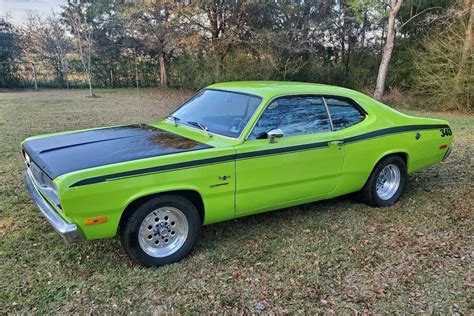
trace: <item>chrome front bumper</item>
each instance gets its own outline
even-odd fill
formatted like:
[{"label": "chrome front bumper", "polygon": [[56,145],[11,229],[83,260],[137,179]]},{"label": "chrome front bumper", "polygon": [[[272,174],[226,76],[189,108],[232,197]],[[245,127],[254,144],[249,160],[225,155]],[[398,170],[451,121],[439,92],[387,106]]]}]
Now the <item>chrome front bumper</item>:
[{"label": "chrome front bumper", "polygon": [[34,202],[37,206],[43,215],[47,220],[53,227],[62,237],[67,243],[73,243],[85,240],[82,234],[76,225],[67,223],[61,216],[59,216],[52,206],[48,203],[38,191],[34,185],[32,180],[27,172],[25,172],[24,177],[25,184],[28,191]]}]

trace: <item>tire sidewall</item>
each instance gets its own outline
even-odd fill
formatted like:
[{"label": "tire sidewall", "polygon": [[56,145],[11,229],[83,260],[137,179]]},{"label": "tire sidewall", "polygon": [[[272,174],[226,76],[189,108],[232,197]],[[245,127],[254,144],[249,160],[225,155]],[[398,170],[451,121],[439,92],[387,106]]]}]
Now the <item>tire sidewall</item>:
[{"label": "tire sidewall", "polygon": [[[371,183],[371,194],[375,203],[380,206],[388,206],[392,205],[397,202],[403,193],[405,189],[407,178],[407,174],[406,165],[403,159],[398,156],[389,156],[380,161],[375,168],[372,176],[373,176]],[[377,179],[380,173],[386,166],[391,164],[395,165],[399,168],[400,174],[400,181],[399,186],[396,192],[390,199],[384,200],[380,198],[378,194],[376,189],[376,185]]]},{"label": "tire sidewall", "polygon": [[[121,241],[125,250],[133,260],[147,267],[164,265],[179,261],[187,255],[192,249],[197,240],[199,233],[201,224],[199,215],[193,204],[186,199],[179,196],[161,196],[150,200],[138,207],[125,222],[120,232]],[[168,206],[179,209],[185,216],[188,222],[188,234],[186,239],[182,246],[174,253],[168,256],[159,258],[151,256],[142,249],[139,243],[139,229],[143,221],[150,213],[159,208]]]}]

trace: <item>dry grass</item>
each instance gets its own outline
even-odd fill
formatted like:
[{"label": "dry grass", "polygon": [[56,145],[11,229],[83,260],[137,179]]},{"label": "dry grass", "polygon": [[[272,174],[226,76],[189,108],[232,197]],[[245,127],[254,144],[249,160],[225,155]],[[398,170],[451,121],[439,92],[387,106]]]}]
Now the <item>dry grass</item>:
[{"label": "dry grass", "polygon": [[19,144],[26,136],[56,131],[157,120],[189,96],[191,92],[142,90],[138,102],[135,90],[99,90],[100,99],[87,99],[84,91],[56,91],[0,93],[0,210],[0,255],[2,268],[0,274],[0,313],[89,313],[164,312],[181,313],[236,312],[295,312],[382,313],[386,312],[411,313],[473,313],[473,226],[472,153],[474,117],[454,114],[410,112],[414,114],[447,118],[452,123],[455,134],[455,151],[448,161],[410,176],[407,193],[397,205],[386,208],[372,208],[356,203],[345,197],[204,227],[200,241],[191,255],[179,263],[157,269],[146,269],[132,264],[124,254],[117,238],[66,246],[38,213],[26,194],[21,179],[23,165],[19,153]]}]

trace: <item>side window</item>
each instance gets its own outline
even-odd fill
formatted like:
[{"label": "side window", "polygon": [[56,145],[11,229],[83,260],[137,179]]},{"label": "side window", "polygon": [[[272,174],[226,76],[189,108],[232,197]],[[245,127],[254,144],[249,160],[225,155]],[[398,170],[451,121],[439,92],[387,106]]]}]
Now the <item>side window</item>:
[{"label": "side window", "polygon": [[325,99],[333,124],[334,130],[340,130],[349,127],[358,123],[362,121],[365,117],[363,113],[352,104],[344,99],[340,98],[332,97],[325,98]]},{"label": "side window", "polygon": [[285,97],[279,98],[270,103],[264,111],[259,119],[252,132],[249,139],[262,139],[267,137],[267,132],[278,128],[282,130],[285,136],[292,136],[330,131],[331,129],[325,106],[321,97],[311,97],[306,96],[302,97]]}]

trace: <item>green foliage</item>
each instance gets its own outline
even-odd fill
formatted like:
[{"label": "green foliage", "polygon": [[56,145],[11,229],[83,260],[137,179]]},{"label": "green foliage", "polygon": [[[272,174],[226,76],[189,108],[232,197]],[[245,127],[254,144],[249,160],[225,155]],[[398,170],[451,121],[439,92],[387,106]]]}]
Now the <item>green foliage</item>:
[{"label": "green foliage", "polygon": [[270,60],[264,56],[260,56],[256,57],[250,54],[246,54],[245,51],[236,51],[229,54],[224,58],[220,75],[219,80],[216,79],[214,66],[216,61],[211,57],[202,55],[198,56],[193,56],[189,54],[183,54],[171,60],[170,80],[172,87],[183,89],[200,89],[208,85],[217,81],[231,81],[254,80],[269,80],[276,79],[275,72]]},{"label": "green foliage", "polygon": [[221,81],[231,81],[254,80],[269,80],[274,79],[274,69],[268,56],[253,55],[245,51],[237,51],[227,56],[224,60],[222,79]]},{"label": "green foliage", "polygon": [[15,29],[9,22],[2,18],[0,18],[0,87],[13,87],[18,85],[19,81],[16,75],[18,69],[18,65],[17,63],[19,60],[21,52],[20,41],[17,33]]},{"label": "green foliage", "polygon": [[416,94],[425,96],[430,98],[432,106],[447,109],[455,109],[465,111],[472,111],[474,108],[474,79],[472,49],[470,58],[468,58],[467,63],[464,67],[460,66],[466,25],[460,22],[454,24],[448,25],[446,29],[438,33],[428,37],[423,42],[422,49],[413,52],[413,59],[415,64],[416,74],[415,80],[416,90]]},{"label": "green foliage", "polygon": [[171,67],[169,77],[172,87],[183,89],[194,89],[194,90],[202,88],[211,83],[214,82],[214,77],[212,59],[204,57],[205,56],[194,57],[187,53],[185,53],[171,59]]},{"label": "green foliage", "polygon": [[[26,62],[35,61],[42,72],[37,79],[41,87],[83,87],[91,77],[94,87],[147,87],[165,85],[183,89],[199,89],[215,82],[239,80],[287,80],[326,83],[367,91],[372,90],[376,80],[387,28],[388,1],[362,0],[327,1],[268,0],[258,1],[248,0],[134,1],[108,0],[90,1],[68,0],[62,8],[61,18],[55,17],[48,21],[49,27],[38,27],[17,32],[10,26],[2,26],[0,58],[10,61],[0,65],[2,73],[0,84],[20,87],[31,85],[31,70]],[[436,83],[431,72],[452,74],[450,81],[456,72],[446,69],[459,57],[438,55],[445,53],[432,47],[443,45],[437,34],[444,31],[445,25],[459,22],[462,11],[454,0],[405,0],[398,16],[396,46],[392,57],[386,86],[402,93],[410,93],[415,89],[425,95],[442,95],[451,89]],[[456,104],[471,102],[470,80],[463,71],[463,79],[457,79]],[[450,50],[462,47],[462,35],[459,30]],[[431,68],[432,59],[425,59],[425,55],[442,58]],[[20,59],[20,53],[25,62],[21,67],[11,61]],[[77,21],[69,19],[74,12],[80,27],[72,28]],[[84,53],[80,54],[78,39],[82,39]],[[54,36],[46,36],[45,30],[54,30]],[[82,35],[73,37],[74,29]]]}]

